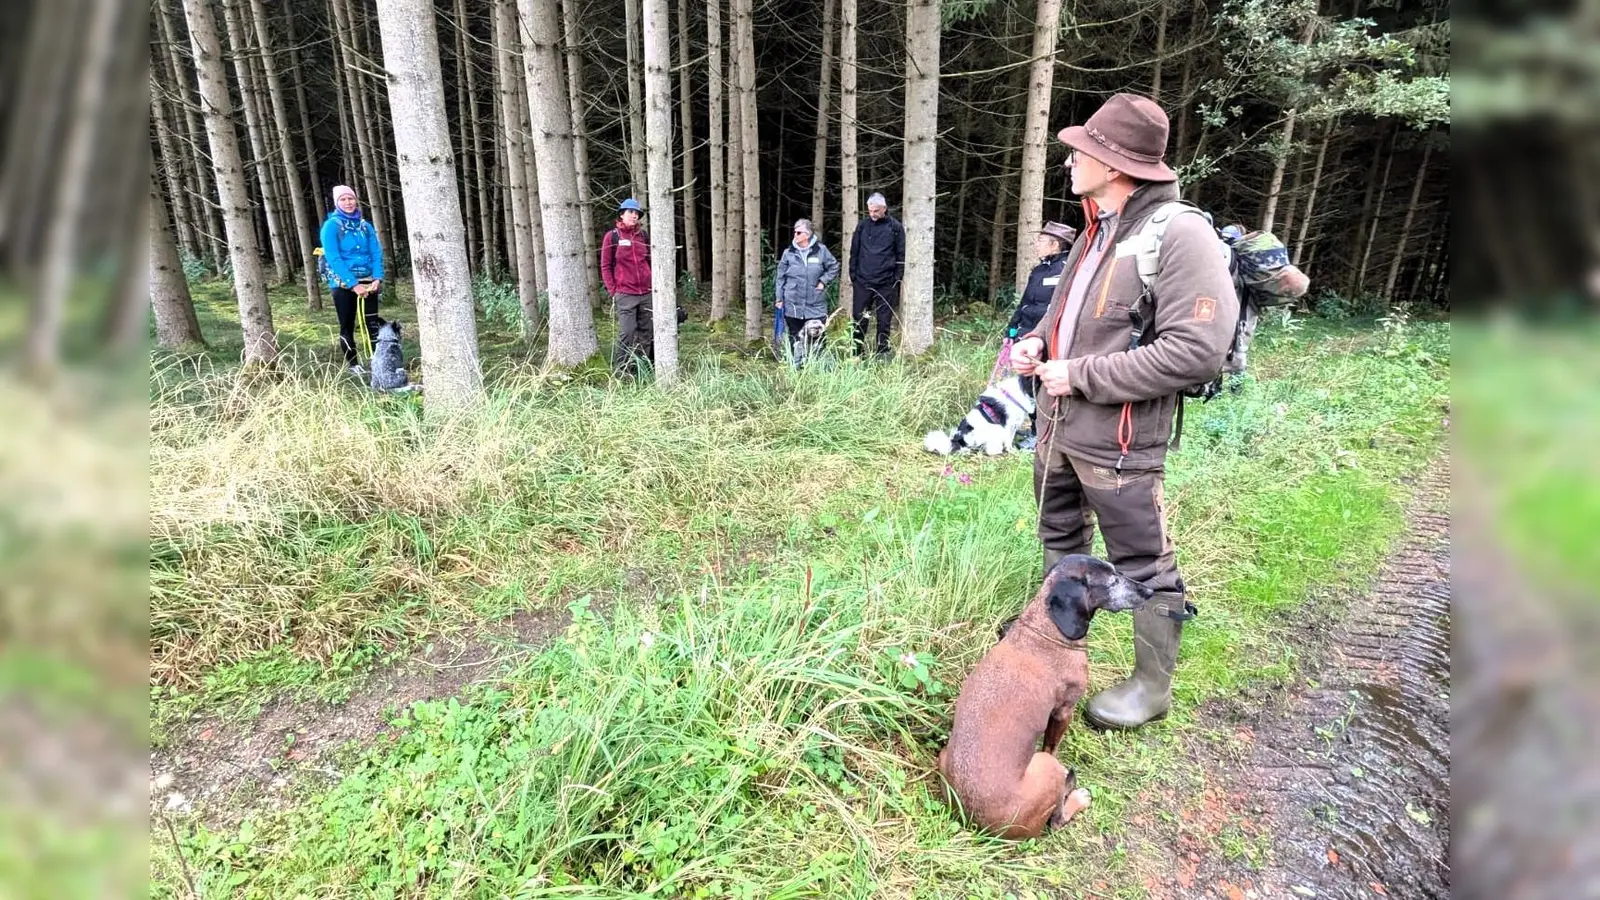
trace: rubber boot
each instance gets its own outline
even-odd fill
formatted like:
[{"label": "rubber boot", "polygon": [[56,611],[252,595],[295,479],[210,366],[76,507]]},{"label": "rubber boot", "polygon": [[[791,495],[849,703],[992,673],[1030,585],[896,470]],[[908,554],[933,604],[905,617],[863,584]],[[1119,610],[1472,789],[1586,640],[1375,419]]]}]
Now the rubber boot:
[{"label": "rubber boot", "polygon": [[[1068,554],[1064,551],[1054,550],[1047,547],[1043,549],[1043,565],[1042,572],[1044,576],[1048,576],[1048,574],[1055,564]],[[1020,613],[1003,620],[997,627],[997,639],[1003,639],[1015,623],[1020,617]]]},{"label": "rubber boot", "polygon": [[1091,724],[1102,729],[1128,730],[1165,717],[1171,707],[1171,684],[1183,628],[1182,619],[1192,618],[1192,607],[1187,606],[1183,593],[1163,592],[1155,594],[1141,609],[1134,611],[1135,667],[1129,678],[1091,698],[1085,705],[1084,716]]}]

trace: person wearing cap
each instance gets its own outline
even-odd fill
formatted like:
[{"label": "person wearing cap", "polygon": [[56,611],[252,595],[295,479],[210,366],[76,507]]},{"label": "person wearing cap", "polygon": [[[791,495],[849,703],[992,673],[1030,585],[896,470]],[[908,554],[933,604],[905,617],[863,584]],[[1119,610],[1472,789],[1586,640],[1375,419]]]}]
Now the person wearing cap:
[{"label": "person wearing cap", "polygon": [[372,340],[384,323],[377,313],[384,274],[382,248],[374,226],[363,217],[355,191],[350,186],[338,185],[331,191],[335,209],[331,211],[320,230],[320,242],[326,267],[326,280],[332,292],[339,328],[339,337],[346,364],[354,374],[362,374],[356,347],[356,328],[358,320],[363,332],[363,345],[370,351]]},{"label": "person wearing cap", "polygon": [[[1138,237],[1147,221],[1178,196],[1177,175],[1163,162],[1169,129],[1167,116],[1153,99],[1117,93],[1082,125],[1062,129],[1072,190],[1083,199],[1086,225],[1064,263],[1064,274],[1041,321],[1013,345],[1012,364],[1020,374],[1037,376],[1041,388],[1034,482],[1046,571],[1066,554],[1089,553],[1096,521],[1117,572],[1157,592],[1134,616],[1135,664],[1131,677],[1088,700],[1085,717],[1102,728],[1134,728],[1167,715],[1183,620],[1193,617],[1165,521],[1163,493],[1165,458],[1182,389],[1216,376],[1231,341],[1239,304],[1217,236],[1203,215],[1173,214],[1163,237],[1152,296],[1146,297],[1137,268]],[[1143,323],[1139,344],[1133,347],[1135,319]]]},{"label": "person wearing cap", "polygon": [[614,307],[617,323],[616,344],[613,355],[613,366],[621,370],[636,370],[640,359],[654,360],[652,298],[649,234],[641,227],[642,207],[634,198],[620,202],[615,226],[604,235],[600,253],[601,276]]},{"label": "person wearing cap", "polygon": [[859,220],[851,239],[849,263],[852,288],[852,315],[854,322],[854,344],[857,355],[866,354],[866,320],[869,313],[876,318],[876,357],[887,358],[889,354],[889,336],[897,308],[905,262],[905,232],[901,223],[887,214],[887,203],[883,193],[873,192],[866,201],[868,216]]},{"label": "person wearing cap", "polygon": [[[1056,222],[1047,222],[1034,237],[1034,250],[1040,261],[1031,271],[1025,288],[1005,331],[1007,339],[1014,341],[1035,328],[1043,317],[1060,282],[1068,252],[1077,233],[1075,228]],[[1019,379],[1029,398],[1037,398],[1038,377],[1029,375]],[[1032,438],[1024,438],[1023,449],[1031,449]],[[1035,435],[1037,432],[1037,410],[1033,417]]]}]

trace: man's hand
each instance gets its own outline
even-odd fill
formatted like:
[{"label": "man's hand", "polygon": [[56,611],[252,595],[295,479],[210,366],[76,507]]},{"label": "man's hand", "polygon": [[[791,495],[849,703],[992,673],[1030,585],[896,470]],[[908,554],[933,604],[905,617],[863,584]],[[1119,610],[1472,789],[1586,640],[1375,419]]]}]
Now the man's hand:
[{"label": "man's hand", "polygon": [[1010,353],[1010,362],[1013,368],[1021,375],[1033,375],[1040,364],[1040,357],[1044,350],[1044,341],[1037,337],[1029,337],[1016,342],[1012,345]]},{"label": "man's hand", "polygon": [[375,279],[368,285],[368,292],[378,292],[381,288],[381,279]]},{"label": "man's hand", "polygon": [[1040,380],[1041,384],[1049,395],[1057,397],[1066,396],[1070,391],[1068,380],[1068,360],[1052,360],[1038,365],[1035,371]]}]

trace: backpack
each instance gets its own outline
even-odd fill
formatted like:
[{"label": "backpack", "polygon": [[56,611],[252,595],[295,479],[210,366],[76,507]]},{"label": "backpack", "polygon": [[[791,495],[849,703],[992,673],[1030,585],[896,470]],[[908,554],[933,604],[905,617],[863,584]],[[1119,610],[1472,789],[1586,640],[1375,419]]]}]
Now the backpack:
[{"label": "backpack", "polygon": [[[1287,305],[1306,294],[1310,279],[1290,262],[1287,248],[1275,235],[1264,231],[1246,232],[1241,226],[1231,225],[1216,231],[1220,253],[1226,258],[1239,301],[1239,317],[1221,369],[1212,379],[1186,388],[1181,395],[1208,401],[1222,392],[1225,377],[1246,372],[1248,350],[1263,310]],[[1162,204],[1133,238],[1138,271],[1144,290],[1138,309],[1153,308],[1154,283],[1160,271],[1160,250],[1165,231],[1175,217],[1190,211],[1202,215],[1210,225],[1212,216],[1188,201],[1177,200]],[[1144,317],[1136,310],[1129,313],[1135,327],[1130,350],[1144,339]]]}]

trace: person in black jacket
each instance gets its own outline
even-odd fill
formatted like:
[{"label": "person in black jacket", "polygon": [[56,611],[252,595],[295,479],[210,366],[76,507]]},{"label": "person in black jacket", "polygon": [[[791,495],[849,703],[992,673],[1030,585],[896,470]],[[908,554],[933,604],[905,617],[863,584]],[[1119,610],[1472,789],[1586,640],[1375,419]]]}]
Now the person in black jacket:
[{"label": "person in black jacket", "polygon": [[882,193],[873,193],[867,200],[868,217],[859,221],[852,237],[849,260],[853,296],[854,344],[858,356],[866,353],[866,319],[869,312],[876,317],[876,356],[888,357],[891,323],[896,313],[905,262],[905,233],[901,223],[887,215],[887,203]]},{"label": "person in black jacket", "polygon": [[[1035,329],[1048,309],[1052,298],[1061,282],[1069,250],[1077,233],[1074,228],[1057,222],[1047,222],[1034,237],[1034,248],[1041,261],[1030,271],[1027,284],[1006,330],[1006,337],[1013,341]],[[1020,383],[1030,398],[1035,398],[1039,382],[1037,376],[1021,376]],[[1023,449],[1031,449],[1032,435],[1023,438]]]}]

